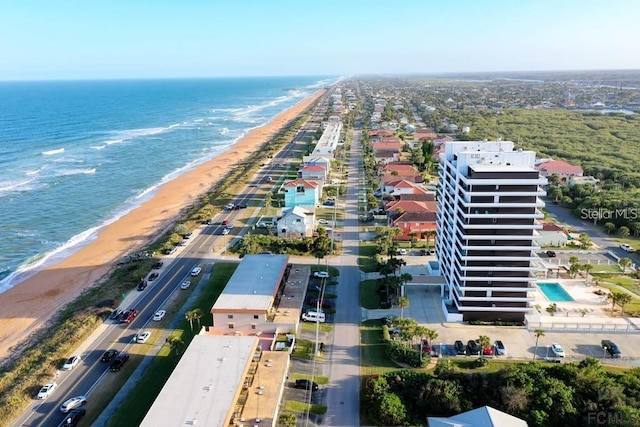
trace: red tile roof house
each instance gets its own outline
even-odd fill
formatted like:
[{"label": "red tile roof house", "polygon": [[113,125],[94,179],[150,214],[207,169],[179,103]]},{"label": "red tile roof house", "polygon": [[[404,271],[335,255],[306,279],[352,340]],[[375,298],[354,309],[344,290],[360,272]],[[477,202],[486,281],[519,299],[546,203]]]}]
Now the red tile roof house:
[{"label": "red tile roof house", "polygon": [[430,201],[435,201],[435,193],[429,191],[425,193],[413,194],[405,194],[389,195],[384,197],[384,200],[389,201],[423,201],[421,202]]},{"label": "red tile roof house", "polygon": [[376,142],[379,141],[379,138],[386,137],[391,137],[394,135],[394,131],[393,131],[389,129],[374,129],[369,131],[369,136],[372,142]]},{"label": "red tile roof house", "polygon": [[397,137],[392,137],[380,136],[378,142],[386,144],[399,143],[401,144],[401,148],[404,143],[403,140]]},{"label": "red tile roof house", "polygon": [[428,128],[424,129],[418,129],[414,130],[414,139],[418,140],[419,141],[428,140],[432,140],[436,138],[437,136],[436,132],[432,129]]},{"label": "red tile roof house", "polygon": [[437,202],[397,201],[388,203],[385,208],[389,216],[389,226],[398,228],[403,231],[402,235],[398,236],[398,239],[407,240],[412,238],[412,234],[415,234],[417,238],[423,238],[423,233],[436,230],[437,214]]},{"label": "red tile roof house", "polygon": [[555,161],[550,161],[540,164],[538,168],[542,177],[547,177],[556,174],[560,178],[562,182],[566,182],[567,178],[571,176],[577,176],[581,177],[584,173],[582,168],[580,166],[576,166],[561,160]]},{"label": "red tile roof house", "polygon": [[387,163],[394,162],[399,160],[399,152],[395,151],[391,151],[381,150],[380,151],[376,151],[375,156],[375,160],[377,164],[382,164]]},{"label": "red tile roof house", "polygon": [[404,145],[402,142],[378,142],[371,144],[375,154],[379,151],[392,151],[397,152],[399,153],[402,149]]},{"label": "red tile roof house", "polygon": [[428,190],[417,186],[413,183],[407,180],[402,179],[400,180],[395,180],[386,182],[383,193],[392,195],[411,194],[427,194]]}]

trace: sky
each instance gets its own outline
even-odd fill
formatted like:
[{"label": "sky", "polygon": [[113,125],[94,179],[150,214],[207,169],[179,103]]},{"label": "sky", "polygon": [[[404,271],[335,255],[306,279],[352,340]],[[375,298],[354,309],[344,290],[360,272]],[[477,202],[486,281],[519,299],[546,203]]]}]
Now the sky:
[{"label": "sky", "polygon": [[0,80],[160,78],[236,76],[389,74],[506,71],[617,69],[640,69],[640,0],[520,0],[514,1],[466,0],[321,0],[133,0],[30,0],[6,1],[0,11]]}]

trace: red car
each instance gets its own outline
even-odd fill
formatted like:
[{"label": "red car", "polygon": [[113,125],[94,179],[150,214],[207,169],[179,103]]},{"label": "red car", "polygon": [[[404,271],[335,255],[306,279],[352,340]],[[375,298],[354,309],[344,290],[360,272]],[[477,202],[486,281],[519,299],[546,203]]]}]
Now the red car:
[{"label": "red car", "polygon": [[137,312],[134,308],[133,310],[129,310],[122,315],[121,322],[124,323],[129,323],[137,316]]},{"label": "red car", "polygon": [[421,348],[422,346],[422,351],[425,353],[431,353],[431,347],[427,339],[424,339],[423,338]]},{"label": "red car", "polygon": [[492,347],[487,347],[482,350],[482,354],[485,355],[493,355],[493,351]]},{"label": "red car", "polygon": [[223,226],[225,226],[229,224],[228,220],[223,220],[222,223]]}]

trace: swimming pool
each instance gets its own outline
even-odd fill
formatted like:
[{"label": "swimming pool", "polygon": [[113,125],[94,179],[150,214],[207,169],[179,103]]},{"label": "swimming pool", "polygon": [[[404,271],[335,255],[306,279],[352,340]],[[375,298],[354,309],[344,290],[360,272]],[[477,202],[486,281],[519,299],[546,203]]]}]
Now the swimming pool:
[{"label": "swimming pool", "polygon": [[574,300],[564,288],[558,283],[544,283],[540,282],[536,284],[538,287],[548,300],[552,302],[570,302]]}]

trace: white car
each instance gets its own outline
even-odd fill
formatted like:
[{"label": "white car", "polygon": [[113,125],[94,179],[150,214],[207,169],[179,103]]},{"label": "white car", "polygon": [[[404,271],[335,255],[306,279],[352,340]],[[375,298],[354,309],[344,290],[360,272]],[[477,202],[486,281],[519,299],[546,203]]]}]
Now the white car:
[{"label": "white car", "polygon": [[561,345],[557,343],[553,343],[551,346],[551,351],[555,357],[565,357],[565,353],[564,350]]},{"label": "white car", "polygon": [[233,210],[235,206],[233,203],[228,203],[230,204],[225,205],[225,209],[229,210]]},{"label": "white car", "polygon": [[71,398],[66,401],[61,405],[60,410],[61,412],[66,413],[67,413],[86,404],[87,402],[87,397],[85,396],[78,396]]},{"label": "white car", "polygon": [[189,240],[185,239],[183,239],[183,240],[179,242],[179,246],[187,246],[189,242]]},{"label": "white car", "polygon": [[400,249],[398,249],[397,254],[400,255],[407,255],[408,253],[408,251],[406,249],[402,248]]},{"label": "white car", "polygon": [[231,231],[227,228],[223,228],[221,234],[224,235],[228,235],[230,232]]},{"label": "white car", "polygon": [[144,331],[142,332],[137,334],[135,338],[135,342],[140,343],[145,343],[149,338],[151,334],[151,332],[149,331]]},{"label": "white car", "polygon": [[620,248],[626,251],[627,252],[635,252],[635,251],[630,245],[626,244],[622,244],[621,243]]},{"label": "white car", "polygon": [[199,275],[201,271],[201,267],[199,266],[197,266],[193,268],[190,274],[191,276],[195,276],[194,277]]},{"label": "white car", "polygon": [[72,356],[66,360],[63,366],[62,365],[62,370],[70,370],[72,369],[79,364],[81,360],[81,356]]},{"label": "white car", "polygon": [[154,314],[153,319],[155,321],[160,321],[165,317],[166,313],[166,311],[164,310],[159,310]]},{"label": "white car", "polygon": [[329,221],[328,221],[324,219],[319,219],[318,222],[320,224],[329,224]]},{"label": "white car", "polygon": [[328,272],[324,271],[318,271],[314,272],[313,276],[317,278],[329,278],[330,276]]},{"label": "white car", "polygon": [[45,399],[50,396],[53,391],[57,388],[58,384],[55,382],[51,382],[46,384],[40,389],[40,390],[36,397],[38,399]]},{"label": "white car", "polygon": [[182,282],[180,286],[181,289],[184,290],[188,289],[190,286],[191,282],[187,280],[186,280]]}]

